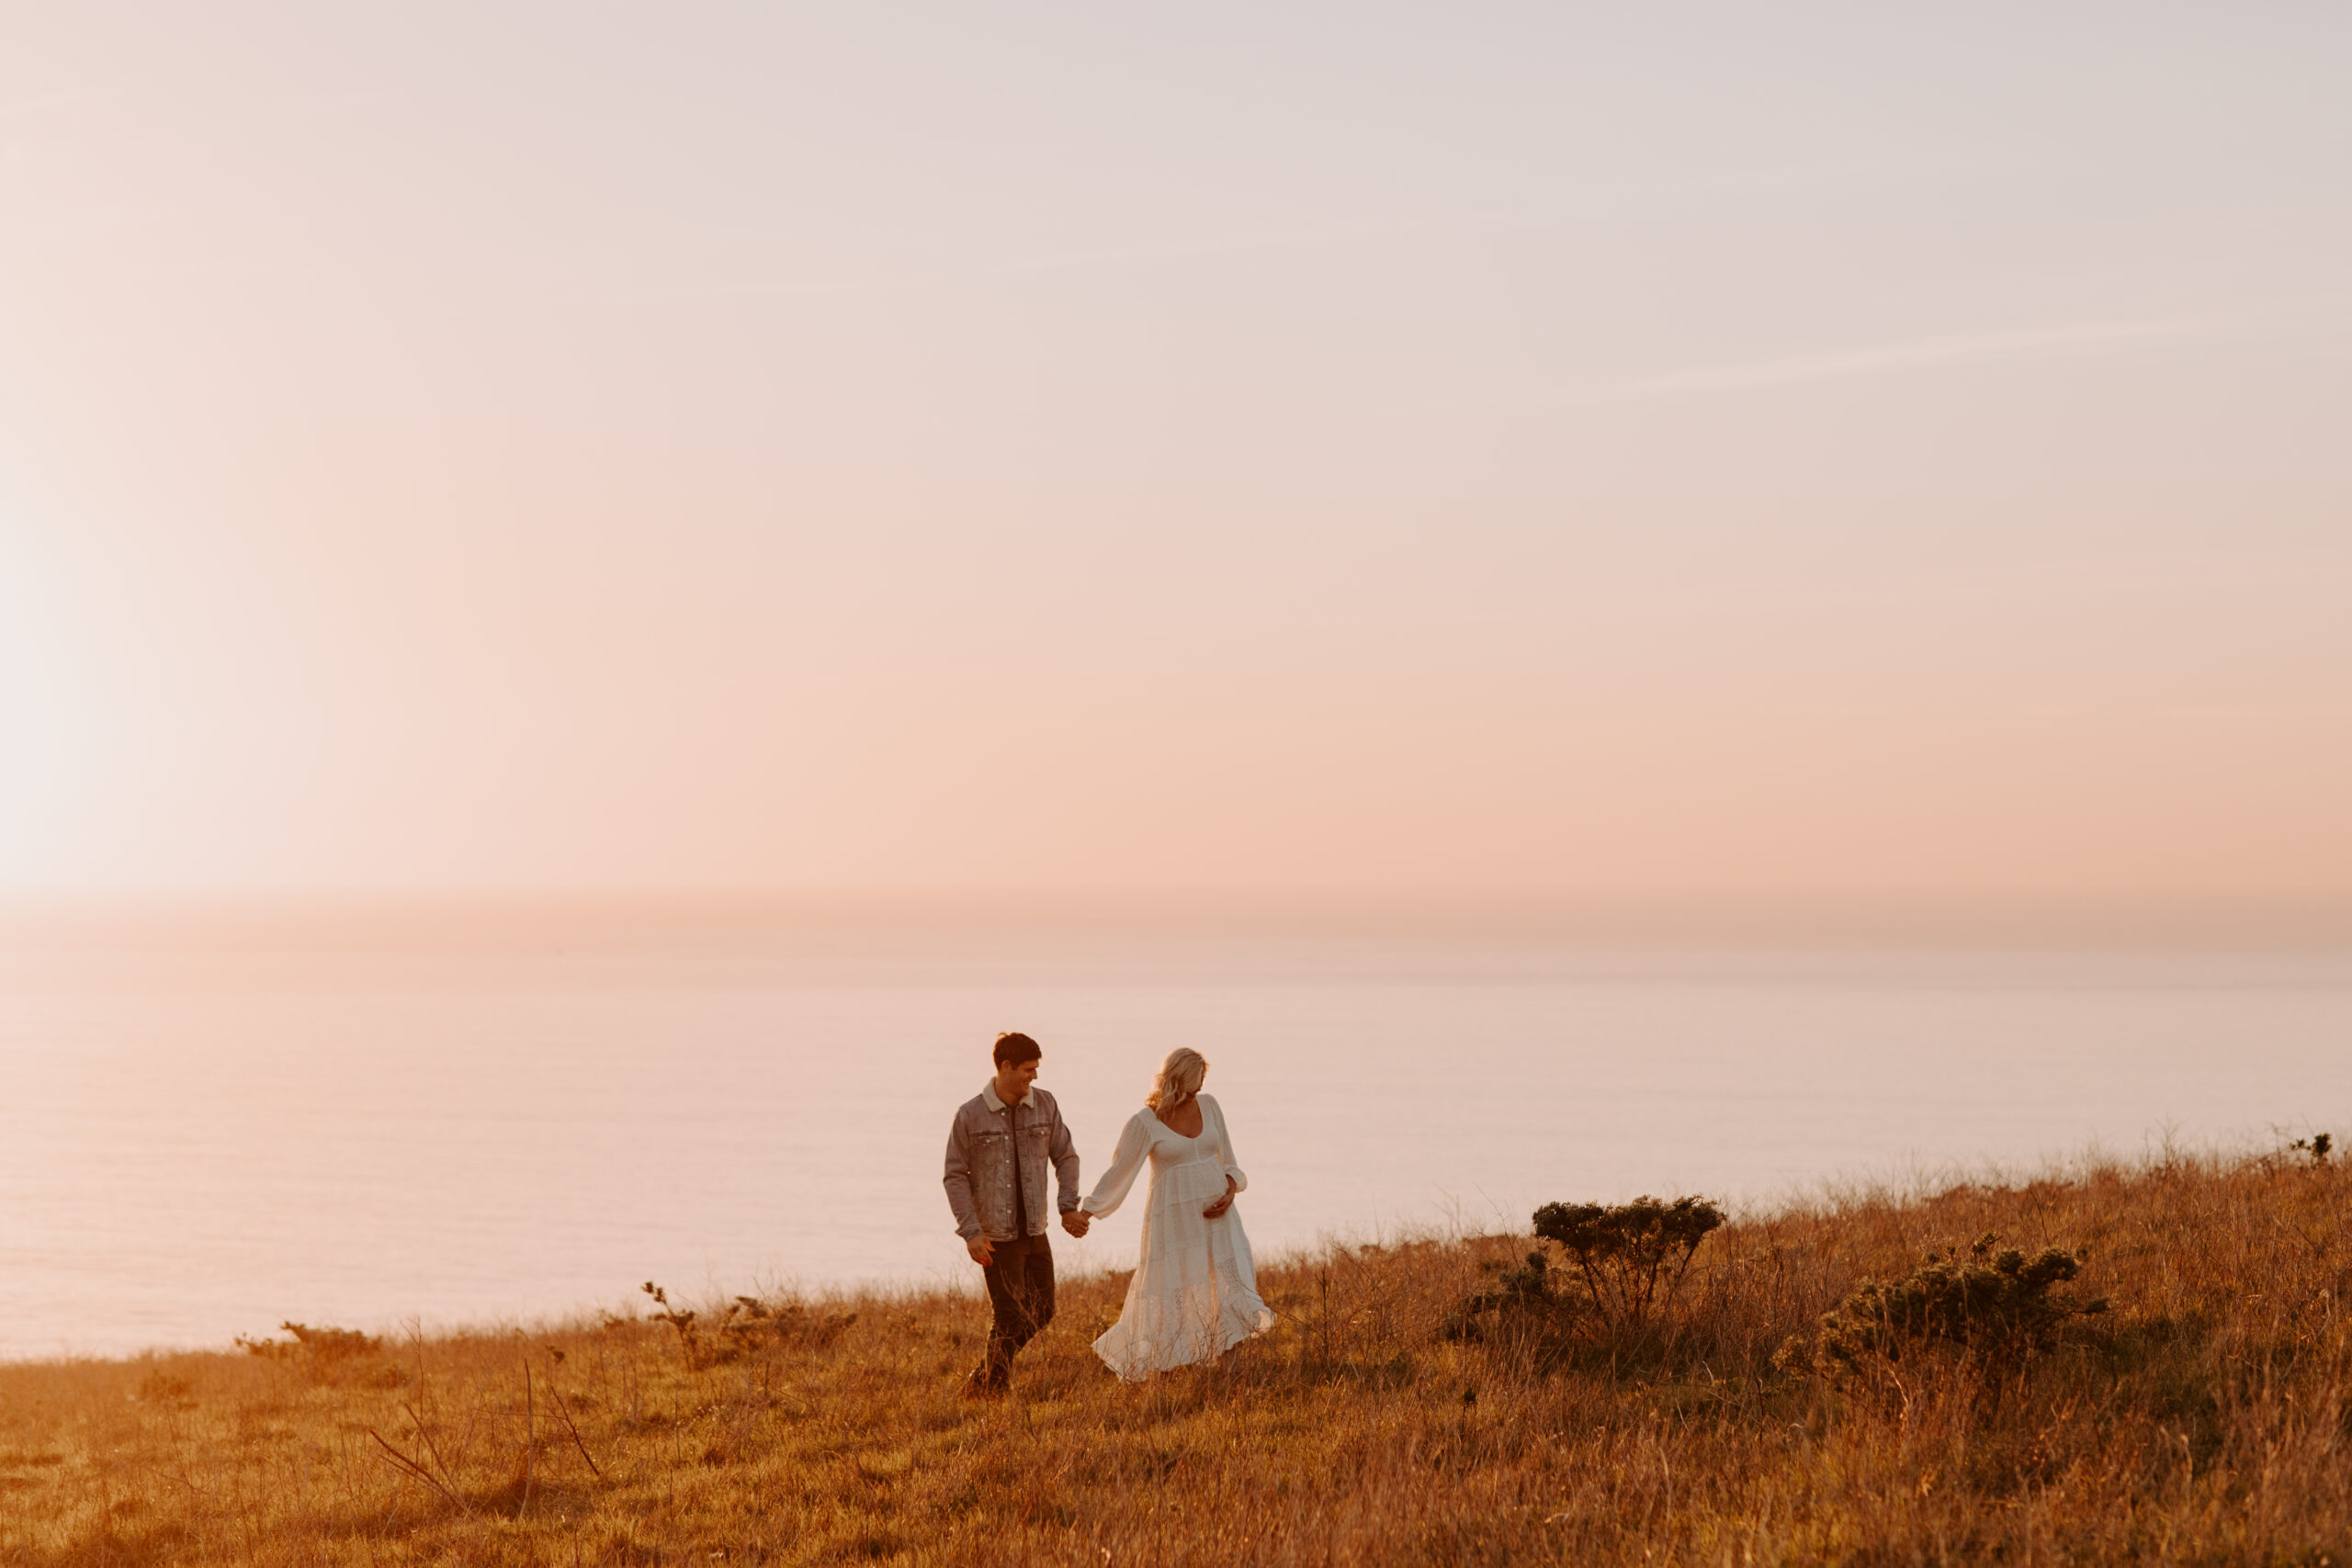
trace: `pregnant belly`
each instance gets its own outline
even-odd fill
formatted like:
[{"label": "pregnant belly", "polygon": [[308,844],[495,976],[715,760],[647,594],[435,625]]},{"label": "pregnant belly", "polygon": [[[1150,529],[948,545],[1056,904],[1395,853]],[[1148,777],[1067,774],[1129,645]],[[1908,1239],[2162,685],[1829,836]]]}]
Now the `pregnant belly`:
[{"label": "pregnant belly", "polygon": [[1204,1206],[1224,1194],[1227,1180],[1220,1165],[1211,1161],[1193,1161],[1174,1168],[1168,1174],[1173,1201]]}]

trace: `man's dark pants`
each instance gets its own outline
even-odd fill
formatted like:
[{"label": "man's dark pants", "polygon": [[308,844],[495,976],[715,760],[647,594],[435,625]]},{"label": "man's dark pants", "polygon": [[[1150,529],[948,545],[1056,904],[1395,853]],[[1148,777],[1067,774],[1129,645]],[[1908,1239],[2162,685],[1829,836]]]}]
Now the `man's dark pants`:
[{"label": "man's dark pants", "polygon": [[1012,1358],[1051,1321],[1055,1311],[1055,1282],[1052,1254],[1046,1235],[992,1243],[992,1261],[984,1267],[984,1277],[993,1313],[981,1380],[999,1388],[1009,1382]]}]

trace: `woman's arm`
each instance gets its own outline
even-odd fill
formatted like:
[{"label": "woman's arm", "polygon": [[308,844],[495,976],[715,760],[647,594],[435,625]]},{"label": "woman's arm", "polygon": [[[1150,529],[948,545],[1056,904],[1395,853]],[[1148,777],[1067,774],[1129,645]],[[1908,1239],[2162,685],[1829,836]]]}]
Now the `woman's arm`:
[{"label": "woman's arm", "polygon": [[1204,1095],[1199,1097],[1204,1107],[1216,1120],[1219,1144],[1224,1158],[1224,1170],[1231,1184],[1231,1190],[1236,1192],[1246,1190],[1249,1184],[1246,1175],[1238,1164],[1229,1133],[1217,1102],[1211,1097]]},{"label": "woman's arm", "polygon": [[1138,1112],[1124,1128],[1113,1160],[1091,1193],[1080,1203],[1080,1212],[1100,1215],[1112,1213],[1120,1206],[1147,1161],[1151,1137],[1146,1120],[1148,1112]]}]

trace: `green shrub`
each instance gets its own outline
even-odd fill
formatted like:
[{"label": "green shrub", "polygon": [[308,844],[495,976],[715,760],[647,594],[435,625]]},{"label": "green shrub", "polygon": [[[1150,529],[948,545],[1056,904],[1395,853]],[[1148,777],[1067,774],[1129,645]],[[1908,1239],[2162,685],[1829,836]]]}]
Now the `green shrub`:
[{"label": "green shrub", "polygon": [[1646,1195],[1623,1205],[1547,1203],[1533,1213],[1534,1234],[1561,1245],[1574,1261],[1595,1311],[1612,1327],[1641,1328],[1657,1308],[1675,1295],[1700,1244],[1725,1221],[1718,1207],[1704,1200],[1686,1195],[1668,1203]]},{"label": "green shrub", "polygon": [[1447,1338],[1476,1341],[1501,1332],[1532,1347],[1541,1361],[1555,1360],[1582,1320],[1593,1320],[1602,1337],[1620,1343],[1644,1330],[1678,1291],[1699,1244],[1724,1221],[1718,1208],[1703,1200],[1687,1196],[1667,1202],[1646,1196],[1623,1205],[1547,1203],[1532,1215],[1535,1235],[1563,1247],[1574,1269],[1555,1268],[1544,1249],[1530,1251],[1520,1266],[1487,1263],[1496,1288],[1464,1298],[1444,1319],[1442,1331]]},{"label": "green shrub", "polygon": [[2066,1321],[2108,1310],[2104,1299],[2081,1302],[2055,1289],[2076,1279],[2086,1253],[2049,1248],[2030,1258],[2017,1249],[1994,1250],[2000,1238],[1989,1233],[1973,1244],[1964,1263],[1957,1249],[1931,1254],[1922,1266],[1890,1284],[1866,1280],[1822,1320],[1813,1336],[1792,1337],[1774,1359],[1781,1369],[1838,1378],[1939,1348],[1962,1348],[1989,1359],[2017,1359],[2049,1343]]}]

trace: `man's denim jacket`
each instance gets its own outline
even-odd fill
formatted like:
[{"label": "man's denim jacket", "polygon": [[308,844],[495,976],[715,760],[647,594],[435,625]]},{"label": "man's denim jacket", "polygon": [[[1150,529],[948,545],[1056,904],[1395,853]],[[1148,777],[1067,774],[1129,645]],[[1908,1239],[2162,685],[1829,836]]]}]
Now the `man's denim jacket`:
[{"label": "man's denim jacket", "polygon": [[1018,1164],[1029,1235],[1044,1235],[1053,1215],[1046,1201],[1046,1168],[1050,1161],[1057,1179],[1057,1210],[1064,1214],[1078,1207],[1080,1166],[1071,1136],[1050,1093],[1034,1086],[1013,1109],[1014,1125],[1009,1132],[1004,1102],[996,1093],[992,1077],[980,1093],[957,1110],[946,1145],[944,1183],[959,1235],[967,1241],[984,1235],[993,1242],[1013,1238],[1013,1145],[1018,1145]]}]

